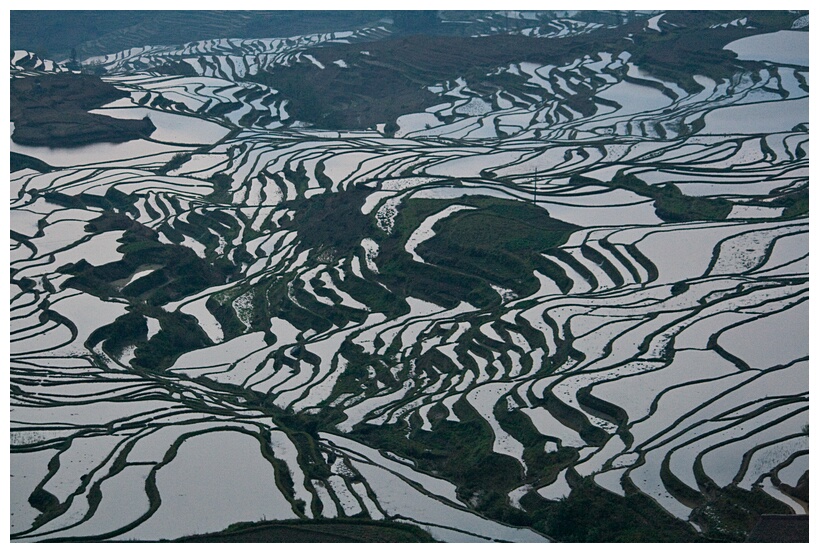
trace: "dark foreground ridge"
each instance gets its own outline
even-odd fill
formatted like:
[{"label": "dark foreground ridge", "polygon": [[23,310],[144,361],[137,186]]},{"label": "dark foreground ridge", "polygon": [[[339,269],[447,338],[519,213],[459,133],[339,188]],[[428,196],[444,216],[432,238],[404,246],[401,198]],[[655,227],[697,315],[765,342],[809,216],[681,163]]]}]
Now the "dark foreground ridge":
[{"label": "dark foreground ridge", "polygon": [[762,515],[756,525],[749,534],[746,541],[750,543],[809,543],[809,519],[808,515]]},{"label": "dark foreground ridge", "polygon": [[174,541],[184,543],[366,543],[402,543],[431,542],[435,541],[428,533],[414,526],[395,522],[383,522],[351,519],[328,521],[295,521],[284,523],[265,522],[259,523],[237,524],[221,532],[186,537]]}]

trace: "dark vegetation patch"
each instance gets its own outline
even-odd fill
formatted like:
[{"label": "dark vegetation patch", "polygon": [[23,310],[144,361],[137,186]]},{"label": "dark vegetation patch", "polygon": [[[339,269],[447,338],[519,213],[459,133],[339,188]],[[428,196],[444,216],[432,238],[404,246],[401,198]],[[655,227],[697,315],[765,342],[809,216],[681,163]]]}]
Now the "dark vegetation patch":
[{"label": "dark vegetation patch", "polygon": [[519,463],[510,457],[492,452],[493,435],[488,425],[465,400],[461,399],[455,403],[454,410],[461,422],[457,423],[445,420],[438,422],[432,433],[414,429],[407,440],[405,427],[398,425],[361,425],[350,436],[373,447],[389,450],[414,461],[419,469],[451,481],[456,485],[458,497],[483,514],[511,524],[521,524],[520,512],[507,504],[506,493],[520,485],[522,469]]},{"label": "dark vegetation patch", "polygon": [[622,497],[607,491],[594,484],[592,478],[577,478],[572,484],[572,491],[568,498],[557,502],[547,501],[536,493],[529,493],[522,498],[521,503],[535,520],[533,527],[560,542],[680,542],[703,541],[702,536],[698,535],[689,524],[672,516],[647,497],[638,493],[632,493]]},{"label": "dark vegetation patch", "polygon": [[[612,29],[602,28],[591,33],[554,40],[503,34],[479,37],[445,36],[456,29],[431,20],[429,13],[340,11],[336,12],[229,12],[207,11],[191,12],[171,11],[161,12],[123,11],[114,15],[97,12],[44,12],[12,11],[12,47],[32,49],[45,56],[50,50],[66,55],[74,48],[80,58],[95,53],[116,51],[135,44],[182,43],[193,40],[231,36],[253,37],[292,36],[300,32],[339,31],[377,23],[380,18],[393,15],[395,35],[386,40],[349,44],[327,44],[312,53],[325,66],[324,70],[306,62],[245,77],[275,87],[291,100],[287,110],[298,119],[328,128],[367,128],[383,122],[395,131],[394,121],[401,114],[423,110],[439,100],[425,87],[464,76],[472,89],[484,97],[502,88],[523,89],[525,78],[508,74],[492,75],[498,67],[522,61],[562,64],[596,51],[631,52],[633,62],[657,76],[678,82],[690,93],[701,89],[691,76],[697,74],[719,79],[731,76],[740,66],[751,67],[755,62],[737,61],[734,53],[723,49],[724,44],[751,34],[776,30],[796,16],[783,12],[669,12],[664,18],[664,33],[645,32],[645,18],[632,18],[631,22]],[[590,89],[581,84],[566,103],[587,116],[595,109]],[[708,28],[715,23],[722,23],[748,15],[749,27]],[[179,75],[191,71],[185,64],[171,64],[158,70]],[[580,13],[578,19],[596,20],[594,13]],[[347,69],[331,63],[338,59],[346,60]]]},{"label": "dark vegetation patch", "polygon": [[[409,311],[408,305],[397,294],[378,285],[377,281],[368,279],[366,280],[355,278],[346,278],[343,282],[335,282],[339,289],[348,293],[369,307],[372,312],[377,312],[384,313],[388,318],[393,319],[405,314]],[[352,273],[351,268],[345,268],[348,274]]]},{"label": "dark vegetation patch", "polygon": [[[194,317],[176,312],[170,313],[158,308],[152,308],[144,306],[131,306],[131,312],[119,318],[112,323],[96,330],[88,339],[88,344],[92,346],[104,341],[103,349],[110,355],[119,355],[124,346],[136,344],[135,358],[132,363],[135,368],[155,372],[160,372],[173,364],[177,357],[186,352],[212,345]],[[162,329],[147,342],[147,329],[146,316],[151,316],[159,321]]]},{"label": "dark vegetation patch", "polygon": [[11,49],[28,49],[46,57],[69,57],[71,50],[75,49],[79,58],[120,51],[138,44],[183,44],[190,41],[231,37],[255,38],[286,37],[319,32],[344,31],[373,23],[390,13],[382,11],[304,10],[282,11],[150,10],[86,10],[54,11],[12,10],[10,16],[10,35]]},{"label": "dark vegetation patch", "polygon": [[167,175],[167,173],[174,170],[179,169],[182,165],[190,160],[192,156],[192,152],[185,152],[176,154],[167,162],[161,167],[157,170],[157,174],[163,175]]},{"label": "dark vegetation patch", "polygon": [[762,205],[769,207],[784,207],[782,216],[788,218],[795,218],[808,215],[809,211],[809,190],[807,185],[796,190],[786,192],[769,201],[765,201]]},{"label": "dark vegetation patch", "polygon": [[[330,263],[339,258],[364,254],[360,244],[364,237],[375,237],[381,249],[375,261],[380,273],[368,276],[384,285],[390,290],[355,279],[348,279],[338,285],[375,311],[398,315],[407,309],[403,298],[413,296],[451,309],[463,301],[479,307],[498,305],[501,299],[489,284],[495,284],[513,290],[521,296],[538,290],[538,281],[532,274],[535,268],[564,285],[565,273],[539,255],[560,245],[577,227],[549,217],[547,212],[528,204],[492,198],[467,197],[456,200],[411,200],[404,203],[397,217],[393,234],[385,236],[360,209],[370,190],[351,188],[341,193],[327,193],[305,200],[297,200],[286,205],[296,212],[292,221],[283,223],[283,228],[298,229],[301,247],[313,249],[311,254]],[[407,239],[425,218],[455,203],[469,205],[478,209],[456,213],[436,225],[437,236],[419,246],[418,253],[429,263],[417,263],[404,249]],[[328,309],[313,302],[312,312],[320,313]]]},{"label": "dark vegetation patch", "polygon": [[11,151],[10,158],[10,172],[15,172],[27,168],[33,169],[42,173],[50,172],[54,168],[39,159],[33,157],[17,153]]},{"label": "dark vegetation patch", "polygon": [[66,73],[11,79],[10,98],[11,120],[16,124],[11,138],[18,144],[31,146],[72,147],[101,142],[117,143],[147,137],[156,129],[148,117],[141,120],[131,120],[117,119],[87,112],[121,98],[129,97],[128,93],[119,90],[95,76]]},{"label": "dark vegetation patch", "polygon": [[325,193],[306,199],[295,200],[284,205],[296,212],[292,220],[283,222],[282,227],[298,231],[300,241],[304,247],[313,249],[316,256],[326,252],[328,257],[336,258],[349,257],[364,238],[371,234],[372,225],[369,217],[361,213],[361,207],[372,190],[364,188],[351,188],[339,193]]},{"label": "dark vegetation patch", "polygon": [[809,501],[809,471],[807,471],[798,479],[796,487],[781,483],[779,485],[783,491],[789,495],[806,503]]},{"label": "dark vegetation patch", "polygon": [[209,204],[232,204],[232,195],[230,192],[231,180],[229,176],[224,173],[216,173],[206,180],[214,186],[213,192],[204,198]]},{"label": "dark vegetation patch", "polygon": [[[244,334],[247,329],[245,325],[238,318],[234,309],[229,301],[222,302],[217,299],[218,295],[211,295],[206,302],[206,308],[217,320],[223,332],[226,341]],[[234,299],[229,297],[228,299]]]},{"label": "dark vegetation patch", "polygon": [[[105,299],[112,298],[125,299],[130,304],[129,313],[94,332],[89,338],[89,343],[94,344],[105,341],[104,350],[111,355],[118,355],[126,345],[137,344],[135,366],[156,372],[168,367],[182,353],[207,346],[211,343],[194,318],[184,314],[168,312],[161,308],[165,303],[183,298],[214,285],[223,284],[234,275],[236,268],[224,259],[206,260],[200,258],[190,249],[179,245],[159,243],[157,232],[112,209],[88,223],[87,228],[90,232],[125,231],[119,251],[124,255],[121,260],[94,267],[85,260],[59,268],[61,272],[73,275],[65,284]],[[152,317],[160,322],[161,330],[148,341],[145,317]],[[153,269],[151,273],[124,285],[133,275],[148,268]],[[55,195],[48,195],[47,199],[52,200]]]},{"label": "dark vegetation patch", "polygon": [[[275,87],[291,100],[287,110],[297,119],[310,122],[324,128],[366,128],[386,122],[393,131],[396,117],[409,112],[419,111],[441,101],[425,87],[462,76],[479,95],[487,96],[501,89],[522,90],[526,78],[508,74],[492,75],[499,67],[523,61],[560,65],[599,51],[632,53],[632,61],[651,74],[679,83],[687,92],[698,92],[702,88],[691,75],[704,75],[717,80],[731,77],[739,68],[759,66],[754,62],[738,61],[734,52],[722,49],[729,42],[752,34],[777,30],[788,17],[788,26],[795,15],[782,12],[670,12],[665,18],[677,27],[667,26],[663,33],[645,32],[645,18],[632,18],[632,22],[612,29],[604,28],[591,33],[554,40],[516,35],[498,35],[475,37],[417,35],[401,36],[366,44],[329,44],[312,52],[326,69],[307,63],[275,68],[247,78]],[[579,84],[576,93],[566,100],[568,106],[588,116],[595,109],[591,89]],[[745,16],[754,29],[735,27],[709,29],[710,24],[721,23]],[[343,59],[349,67],[341,68],[331,62]]]},{"label": "dark vegetation patch", "polygon": [[578,460],[578,456],[574,448],[560,447],[555,451],[546,452],[545,448],[548,442],[555,442],[551,439],[538,432],[531,420],[528,416],[519,410],[508,411],[505,402],[500,401],[496,405],[494,411],[495,416],[502,428],[521,442],[524,447],[524,453],[523,458],[528,468],[527,479],[518,483],[534,483],[536,487],[554,481],[560,472]]},{"label": "dark vegetation patch", "polygon": [[[643,33],[647,37],[634,37],[637,47],[631,60],[638,65],[647,67],[655,75],[678,83],[689,92],[696,87],[693,76],[698,74],[714,78],[729,78],[739,65],[747,67],[762,66],[757,63],[736,60],[736,53],[721,49],[727,44],[742,37],[789,28],[798,15],[782,11],[754,11],[742,12],[710,11],[669,11],[663,18],[664,33]],[[747,28],[729,26],[710,29],[710,25],[725,23],[741,17],[748,17]],[[672,30],[672,24],[678,27]]]},{"label": "dark vegetation patch", "polygon": [[[522,295],[536,291],[539,283],[532,273],[535,268],[557,280],[565,279],[565,274],[538,254],[560,245],[576,227],[549,217],[546,211],[526,204],[493,198],[465,197],[454,200],[421,199],[405,201],[395,220],[393,234],[380,239],[381,250],[376,260],[380,273],[377,278],[391,290],[403,297],[414,296],[452,309],[462,301],[481,308],[500,305],[500,296],[489,284],[496,284]],[[417,252],[427,263],[416,262],[404,248],[408,238],[425,218],[456,203],[478,208],[457,212],[434,225],[436,236],[418,246]]]},{"label": "dark vegetation patch", "polygon": [[[157,233],[123,214],[106,213],[88,223],[87,229],[92,232],[103,232],[113,230],[125,230],[121,245],[117,250],[124,254],[121,260],[95,267],[83,260],[62,270],[75,276],[69,282],[72,286],[85,288],[94,293],[115,297],[121,296],[156,306],[183,298],[210,286],[223,284],[237,269],[225,260],[206,261],[198,257],[191,249],[173,244],[166,244],[159,242]],[[137,279],[122,288],[117,287],[117,282],[125,280],[147,267],[155,267],[154,271],[146,276]]]},{"label": "dark vegetation patch", "polygon": [[544,269],[540,254],[562,244],[578,227],[550,217],[546,211],[527,203],[477,197],[463,198],[459,202],[479,209],[459,211],[436,224],[436,236],[418,246],[417,252],[428,262],[481,278],[505,288],[511,289],[520,296],[530,294],[538,290],[538,281],[533,275],[534,269]]},{"label": "dark vegetation patch", "polygon": [[277,522],[245,523],[234,524],[222,532],[185,537],[174,541],[185,543],[361,543],[379,542],[384,543],[429,542],[435,541],[427,532],[415,526],[397,522],[339,518],[328,521],[321,520]]},{"label": "dark vegetation patch", "polygon": [[465,301],[481,309],[499,303],[499,296],[483,280],[472,275],[456,272],[446,267],[417,263],[403,250],[384,248],[377,259],[380,272],[379,280],[400,297],[414,297],[437,304],[448,309],[456,308],[460,302]]},{"label": "dark vegetation patch", "polygon": [[[321,71],[313,65],[301,64],[276,69],[268,73],[261,73],[250,78],[281,91],[289,101],[288,112],[298,120],[310,122],[322,128],[343,129],[359,129],[372,127],[378,123],[392,121],[401,115],[421,111],[436,101],[436,96],[424,88],[424,82],[384,65],[364,62],[352,72],[349,68],[342,68],[329,61]],[[371,48],[370,43],[365,46],[358,44],[359,51],[362,47]]]},{"label": "dark vegetation patch", "polygon": [[[732,210],[733,204],[727,200],[720,198],[696,197],[683,194],[678,187],[670,183],[661,186],[648,184],[631,174],[624,175],[621,170],[607,186],[625,189],[645,197],[653,199],[655,203],[655,212],[658,217],[667,222],[716,221],[725,220]],[[571,177],[570,183],[579,185],[584,184],[605,185],[607,184],[588,177]]]},{"label": "dark vegetation patch", "polygon": [[731,485],[721,489],[706,490],[704,503],[691,513],[691,520],[701,526],[707,536],[715,540],[732,542],[743,541],[748,534],[753,528],[761,514],[791,514],[790,509],[784,504],[774,499],[760,489],[749,491]]},{"label": "dark vegetation patch", "polygon": [[[310,122],[325,128],[367,128],[379,123],[391,123],[400,115],[422,110],[440,101],[438,97],[427,90],[426,86],[464,76],[474,91],[487,92],[499,89],[486,75],[501,65],[522,61],[553,61],[567,57],[563,49],[549,41],[527,37],[498,35],[478,38],[412,35],[394,38],[366,44],[332,45],[314,50],[313,55],[326,67],[322,70],[311,64],[296,64],[290,67],[278,67],[251,77],[255,81],[274,86],[293,102],[288,108],[296,119]],[[342,69],[331,62],[338,59],[344,60],[348,67]]]},{"label": "dark vegetation patch", "polygon": [[419,469],[450,481],[456,485],[458,497],[484,516],[512,525],[530,527],[554,540],[564,542],[666,542],[723,541],[725,536],[697,534],[687,523],[672,516],[651,499],[635,490],[629,490],[625,498],[598,487],[591,478],[582,478],[569,470],[572,493],[562,501],[548,501],[532,490],[520,500],[524,510],[513,508],[508,501],[508,492],[524,483],[530,483],[535,489],[552,481],[559,472],[578,460],[576,450],[572,448],[561,448],[551,453],[544,453],[545,440],[522,414],[501,414],[501,409],[495,409],[502,425],[520,439],[525,447],[524,458],[530,470],[522,481],[520,465],[510,457],[492,452],[492,433],[488,426],[464,399],[455,403],[454,409],[461,422],[455,423],[441,419],[434,423],[433,432],[415,430],[407,437],[404,425],[360,425],[350,436],[376,448],[387,450],[414,461]]}]

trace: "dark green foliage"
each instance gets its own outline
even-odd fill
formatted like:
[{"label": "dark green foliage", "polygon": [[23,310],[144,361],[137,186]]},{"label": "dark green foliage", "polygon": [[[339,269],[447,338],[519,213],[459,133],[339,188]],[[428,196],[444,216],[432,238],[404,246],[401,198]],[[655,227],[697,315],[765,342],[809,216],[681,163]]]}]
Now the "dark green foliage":
[{"label": "dark green foliage", "polygon": [[[136,345],[136,358],[133,362],[135,367],[158,372],[170,366],[176,358],[183,353],[209,345],[209,341],[194,317],[176,312],[167,312],[159,308],[135,307],[132,311],[118,318],[112,323],[95,330],[88,338],[87,342],[89,349],[104,341],[104,350],[110,355],[118,355],[126,345]],[[146,315],[159,320],[162,329],[146,343],[147,328]]]},{"label": "dark green foliage", "polygon": [[502,428],[508,432],[525,446],[523,458],[528,468],[527,481],[535,481],[539,483],[545,483],[553,481],[561,471],[572,463],[577,461],[578,456],[575,450],[571,448],[560,448],[555,452],[547,453],[544,448],[549,440],[537,431],[528,416],[518,410],[508,411],[502,402],[495,407],[495,415]]},{"label": "dark green foliage", "polygon": [[263,314],[269,311],[270,316],[277,316],[291,322],[298,330],[306,331],[311,329],[317,332],[325,332],[331,328],[331,321],[326,317],[327,311],[320,313],[314,312],[312,308],[319,309],[320,304],[307,295],[296,294],[296,298],[310,299],[310,310],[297,305],[287,297],[284,285],[275,289],[271,288],[268,292],[267,306],[264,305],[264,295],[256,295],[254,305],[254,319],[253,324],[254,328],[260,328],[260,325],[269,325],[269,318]]},{"label": "dark green foliage", "polygon": [[[381,123],[394,120],[403,114],[421,111],[437,98],[417,79],[385,64],[373,64],[360,53],[361,45],[357,44],[348,52],[338,53],[328,60],[320,49],[313,54],[326,66],[321,70],[312,65],[295,64],[290,67],[277,67],[270,72],[261,72],[246,78],[277,88],[289,101],[288,112],[297,119],[313,123],[323,128],[369,128]],[[342,68],[331,63],[335,59],[347,59],[348,67]]]},{"label": "dark green foliage", "polygon": [[34,146],[67,147],[79,146],[97,142],[123,142],[148,136],[156,129],[149,119],[137,120],[117,119],[97,114],[92,114],[87,111],[129,95],[94,76],[69,73],[57,73],[50,75],[12,79],[10,91],[11,118],[15,123],[13,139],[18,144]]},{"label": "dark green foliage", "polygon": [[143,268],[153,266],[156,270],[148,275],[134,281],[121,290],[123,296],[136,298],[157,305],[180,299],[210,286],[225,283],[225,267],[219,267],[223,264],[210,264],[198,257],[190,249],[174,245],[140,242],[132,242],[122,248],[124,255],[123,260],[98,267],[94,267],[80,275],[111,284],[137,272]]},{"label": "dark green foliage", "polygon": [[153,272],[132,282],[121,290],[122,296],[140,299],[153,305],[158,305],[184,297],[210,286],[221,284],[237,269],[225,260],[219,259],[209,262],[200,258],[189,248],[159,242],[156,232],[121,214],[108,212],[89,222],[86,228],[90,232],[103,232],[111,230],[126,230],[122,246],[118,249],[124,254],[122,260],[95,267],[88,265],[76,265],[66,270],[76,277],[75,283],[82,284],[86,287],[100,286],[112,295],[111,286],[116,287],[117,281],[125,279],[146,268],[155,268]]},{"label": "dark green foliage", "polygon": [[[452,26],[434,25],[434,12],[428,12],[421,19],[406,11],[394,21],[398,30],[407,29],[407,33],[395,33],[394,38],[368,43],[368,55],[362,55],[360,44],[333,44],[316,51],[315,55],[325,69],[303,62],[246,77],[279,89],[291,102],[292,112],[298,120],[311,122],[323,128],[368,128],[380,123],[393,123],[397,117],[406,113],[420,112],[440,101],[425,88],[430,84],[463,77],[470,83],[470,88],[487,98],[502,88],[520,96],[525,80],[508,75],[492,75],[497,68],[522,61],[555,64],[568,63],[591,52],[631,52],[632,61],[653,75],[678,83],[688,92],[698,92],[702,88],[691,76],[704,75],[718,81],[731,77],[738,69],[759,67],[759,63],[737,60],[735,53],[722,48],[729,42],[756,33],[780,29],[787,18],[792,21],[794,16],[779,12],[668,12],[663,33],[645,33],[645,18],[631,17],[629,24],[553,41],[528,36],[497,34],[479,37],[439,36]],[[592,88],[577,83],[574,93],[566,101],[567,106],[586,115],[593,113],[595,108]],[[749,15],[749,27],[709,28],[714,23],[720,23]],[[340,68],[331,64],[336,59],[346,60],[348,68]],[[425,35],[413,34],[421,23]],[[580,18],[600,19],[591,14],[581,14]],[[620,19],[610,14],[601,14],[604,19]],[[395,131],[393,126],[384,129],[388,135]],[[664,88],[663,93],[673,96],[673,91]]]},{"label": "dark green foliage", "polygon": [[163,175],[171,171],[179,168],[186,162],[190,159],[191,155],[190,153],[178,153],[173,156],[170,160],[156,172]]},{"label": "dark green foliage", "polygon": [[461,422],[457,423],[443,420],[436,425],[433,432],[414,430],[407,441],[403,434],[405,429],[390,425],[376,426],[362,425],[352,433],[353,437],[375,447],[383,448],[414,460],[420,469],[437,474],[453,482],[458,487],[458,495],[476,505],[480,509],[493,502],[491,493],[508,491],[518,486],[523,468],[512,458],[492,452],[493,437],[490,428],[464,399],[455,403],[455,411]]},{"label": "dark green foliage", "polygon": [[790,509],[782,503],[774,499],[760,489],[748,491],[732,485],[717,491],[706,493],[706,502],[692,512],[691,520],[703,527],[706,536],[714,540],[735,542],[744,540],[747,534],[756,523],[760,514],[791,514]]},{"label": "dark green foliage", "polygon": [[398,125],[393,121],[388,121],[384,127],[384,135],[392,138],[399,129]]},{"label": "dark green foliage", "polygon": [[686,292],[690,287],[689,282],[678,282],[673,285],[672,286],[670,291],[672,296],[680,295]]},{"label": "dark green foliage", "polygon": [[500,298],[485,282],[474,276],[454,271],[446,267],[415,263],[406,251],[386,247],[389,242],[384,242],[385,247],[378,259],[380,273],[379,280],[402,297],[416,297],[450,309],[456,307],[462,300],[481,308],[499,303]]},{"label": "dark green foliage", "polygon": [[315,167],[314,174],[320,186],[324,187],[330,194],[330,190],[333,184],[333,182],[330,178],[326,176],[324,172],[325,166],[323,161],[317,162]]},{"label": "dark green foliage", "polygon": [[[306,174],[306,170],[303,163],[299,162],[296,169],[294,170],[290,168],[289,164],[285,164],[283,172],[284,175],[289,181],[293,183],[299,196],[303,196],[309,185],[309,179]],[[274,179],[278,176],[275,174]]]},{"label": "dark green foliage", "polygon": [[22,154],[11,152],[10,155],[10,172],[15,172],[25,168],[33,169],[42,173],[50,172],[54,168],[49,165],[36,158]]},{"label": "dark green foliage", "polygon": [[389,318],[396,318],[408,312],[409,308],[407,304],[401,297],[369,280],[365,280],[357,278],[353,275],[351,271],[347,271],[347,278],[343,281],[335,283],[339,289],[348,293],[369,307],[372,312],[380,312],[385,314]]},{"label": "dark green foliage", "polygon": [[170,282],[170,278],[167,272],[163,269],[158,269],[149,274],[133,281],[129,285],[122,289],[122,295],[127,296],[136,297],[151,293],[156,290],[160,289],[164,285]]},{"label": "dark green foliage", "polygon": [[551,218],[546,211],[526,203],[476,198],[462,203],[475,206],[480,209],[457,212],[436,226],[436,235],[418,248],[418,252],[425,260],[450,267],[468,274],[478,276],[504,287],[510,287],[521,296],[537,291],[537,282],[532,275],[533,257],[564,242],[577,227]]},{"label": "dark green foliage", "polygon": [[[712,23],[698,22],[696,14],[687,12],[680,17],[680,23],[686,26],[677,32],[655,33],[642,33],[636,36],[631,60],[636,64],[648,70],[655,76],[678,83],[688,92],[696,92],[702,87],[693,79],[693,75],[703,75],[716,79],[724,78],[736,72],[738,64],[735,53],[728,50],[723,50],[723,46],[744,36],[751,34],[748,30],[736,27],[720,28],[701,28]],[[676,18],[671,13],[665,22],[672,23]],[[699,29],[695,32],[690,32],[689,25]],[[754,65],[754,62],[745,62],[746,65]],[[718,17],[715,12],[712,17]]]},{"label": "dark green foliage", "polygon": [[[127,216],[121,213],[115,213],[110,211],[106,211],[98,217],[88,222],[85,227],[86,232],[93,233],[100,233],[115,230],[131,230],[137,232],[141,231],[144,227]],[[150,236],[150,231],[146,228],[142,233]]]},{"label": "dark green foliage", "polygon": [[[137,345],[135,366],[154,371],[165,369],[182,353],[210,345],[210,341],[193,317],[176,313],[170,313],[156,306],[188,296],[208,287],[224,283],[237,268],[222,258],[211,261],[200,259],[191,249],[176,245],[160,243],[156,232],[124,215],[110,210],[87,224],[86,230],[90,232],[125,231],[119,250],[123,255],[121,260],[96,267],[84,261],[60,267],[60,271],[73,275],[65,284],[104,298],[118,297],[130,300],[130,312],[108,325],[96,330],[89,338],[91,345],[104,341],[107,353],[116,355],[127,345]],[[145,316],[150,316],[159,320],[162,329],[148,343]],[[116,204],[125,205],[129,198],[112,193],[98,200],[109,206]],[[136,273],[147,269],[152,272],[125,285]],[[217,224],[214,220],[199,216],[199,224]],[[226,328],[238,334],[235,324]],[[220,312],[222,319],[226,319],[224,312]]]},{"label": "dark green foliage", "polygon": [[792,496],[806,503],[809,501],[809,471],[806,471],[799,479],[795,487],[782,483],[780,485],[783,491]]},{"label": "dark green foliage", "polygon": [[430,535],[416,526],[390,521],[372,521],[353,518],[338,518],[331,521],[324,520],[241,523],[232,525],[222,532],[181,538],[176,542],[191,543],[358,543],[377,542],[386,543],[435,542]]},{"label": "dark green foliage", "polygon": [[[189,76],[194,77],[198,75],[191,65],[183,62],[169,61],[161,65],[158,65],[152,68],[152,72],[163,74],[178,76]],[[180,106],[185,104],[176,104]]]},{"label": "dark green foliage", "polygon": [[370,190],[353,188],[337,194],[325,193],[306,200],[298,200],[288,203],[287,207],[296,211],[293,220],[283,224],[283,228],[290,228],[298,230],[302,245],[306,248],[312,248],[315,254],[326,253],[334,257],[349,257],[363,238],[367,237],[371,229],[370,219],[361,213],[360,208]]},{"label": "dark green foliage", "polygon": [[233,200],[230,191],[231,181],[230,177],[223,173],[216,173],[207,180],[214,185],[214,190],[207,198],[209,202],[217,204],[222,203],[229,203]]},{"label": "dark green foliage", "polygon": [[151,371],[160,371],[170,366],[177,357],[183,353],[208,346],[210,342],[194,317],[174,312],[160,318],[161,330],[146,343],[137,348],[135,361],[131,362],[136,366]]},{"label": "dark green foliage", "polygon": [[29,504],[39,511],[44,512],[57,508],[59,506],[59,502],[55,496],[38,486],[29,497]]},{"label": "dark green foliage", "polygon": [[116,319],[109,327],[104,327],[93,333],[89,338],[89,342],[93,343],[105,340],[105,349],[109,352],[119,353],[125,346],[146,340],[148,329],[146,319],[142,314],[136,313],[128,313]]},{"label": "dark green foliage", "polygon": [[732,205],[729,201],[719,198],[694,197],[685,195],[674,185],[669,183],[662,186],[648,185],[635,176],[619,173],[611,183],[615,187],[623,188],[655,200],[656,215],[667,222],[710,221],[724,220],[731,211]]},{"label": "dark green foliage", "polygon": [[226,341],[244,333],[246,329],[244,324],[238,318],[234,310],[229,302],[223,304],[213,298],[215,296],[210,296],[206,303],[206,308],[217,320],[224,334]]},{"label": "dark green foliage", "polygon": [[61,206],[71,208],[84,208],[86,204],[81,197],[63,194],[58,192],[49,191],[42,193],[42,197],[49,202]]},{"label": "dark green foliage", "polygon": [[381,280],[387,287],[403,296],[414,296],[450,308],[463,301],[479,307],[498,305],[501,297],[488,285],[494,284],[511,289],[521,296],[537,291],[538,283],[533,274],[534,268],[539,267],[561,279],[539,253],[562,243],[576,227],[550,218],[544,210],[525,204],[491,198],[465,197],[456,201],[478,209],[457,212],[436,224],[434,237],[420,245],[416,252],[428,263],[416,263],[404,248],[405,242],[424,219],[456,202],[435,200],[411,200],[404,203],[396,219],[394,233],[380,241],[381,251],[377,259]]},{"label": "dark green foliage", "polygon": [[772,200],[767,201],[763,204],[770,207],[785,207],[782,216],[788,218],[794,218],[807,215],[809,211],[809,190],[807,185],[796,190],[785,193]]},{"label": "dark green foliage", "polygon": [[532,511],[532,516],[536,521],[534,526],[556,540],[563,542],[680,542],[699,541],[699,537],[688,524],[670,515],[650,499],[639,494],[628,495],[624,498],[611,493],[595,485],[590,477],[577,481],[567,499],[557,502],[549,502],[534,493],[528,494],[521,503]]}]

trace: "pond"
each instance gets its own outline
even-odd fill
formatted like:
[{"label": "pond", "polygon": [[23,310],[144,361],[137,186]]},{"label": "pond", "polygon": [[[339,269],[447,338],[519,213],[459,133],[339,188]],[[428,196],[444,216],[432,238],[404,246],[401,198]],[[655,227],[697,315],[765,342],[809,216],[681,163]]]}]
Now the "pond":
[{"label": "pond", "polygon": [[808,66],[809,42],[809,34],[806,32],[785,30],[772,33],[761,34],[743,38],[730,43],[723,48],[737,53],[737,58],[741,60],[766,61],[789,65]]},{"label": "pond", "polygon": [[107,107],[90,111],[90,113],[98,114],[118,119],[140,120],[148,116],[157,129],[151,134],[151,139],[155,141],[182,144],[211,144],[220,140],[229,133],[229,129],[215,123],[196,117],[164,112],[142,107]]},{"label": "pond", "polygon": [[18,153],[36,158],[50,165],[57,167],[66,167],[116,162],[120,165],[134,166],[133,159],[162,154],[186,151],[190,148],[180,148],[141,139],[119,143],[100,143],[72,148],[54,148],[38,146],[24,146],[11,141],[11,152]]}]

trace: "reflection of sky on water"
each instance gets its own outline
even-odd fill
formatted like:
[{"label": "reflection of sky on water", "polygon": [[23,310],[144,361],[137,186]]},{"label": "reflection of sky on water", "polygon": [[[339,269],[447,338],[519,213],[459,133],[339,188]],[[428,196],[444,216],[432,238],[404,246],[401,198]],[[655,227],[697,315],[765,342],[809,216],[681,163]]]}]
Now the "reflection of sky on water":
[{"label": "reflection of sky on water", "polygon": [[751,36],[734,41],[723,48],[736,52],[738,59],[744,60],[767,61],[784,64],[808,66],[809,36],[807,32],[784,30],[777,32]]}]

